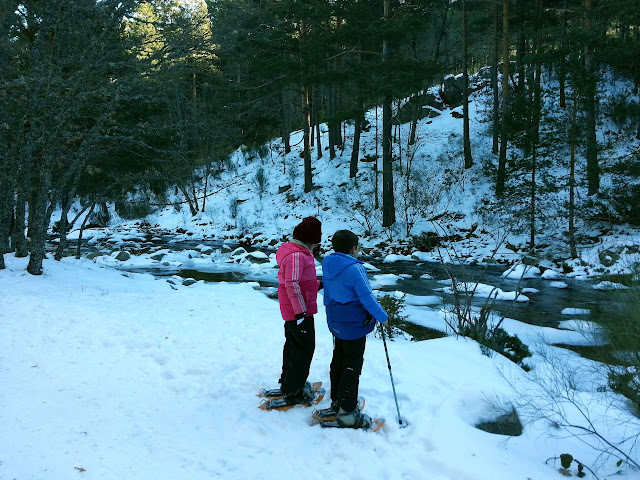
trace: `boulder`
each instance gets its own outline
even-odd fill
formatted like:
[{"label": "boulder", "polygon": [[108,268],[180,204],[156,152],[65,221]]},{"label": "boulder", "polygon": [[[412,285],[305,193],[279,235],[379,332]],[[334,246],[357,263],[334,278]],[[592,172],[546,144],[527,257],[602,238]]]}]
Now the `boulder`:
[{"label": "boulder", "polygon": [[115,254],[115,259],[122,262],[127,261],[131,259],[131,254],[125,251],[119,251],[116,256]]},{"label": "boulder", "polygon": [[523,430],[523,426],[515,409],[498,417],[494,420],[477,423],[476,428],[489,433],[501,435],[514,436],[518,436],[522,434]]},{"label": "boulder", "polygon": [[410,98],[405,104],[401,106],[394,120],[394,123],[399,124],[409,123],[413,120],[414,110],[417,106],[418,110],[416,113],[418,120],[425,118],[434,118],[440,115],[444,105],[438,97],[432,93],[426,93]]},{"label": "boulder", "polygon": [[239,247],[235,249],[231,254],[232,257],[242,257],[246,256],[248,252],[247,251],[246,249],[242,247]]},{"label": "boulder", "polygon": [[268,255],[262,252],[258,251],[254,251],[249,253],[245,257],[253,263],[262,264],[271,262],[268,256]]},{"label": "boulder", "polygon": [[463,96],[463,80],[462,75],[452,76],[454,75],[447,75],[441,85],[440,96],[445,104],[451,107],[455,107],[462,104]]}]

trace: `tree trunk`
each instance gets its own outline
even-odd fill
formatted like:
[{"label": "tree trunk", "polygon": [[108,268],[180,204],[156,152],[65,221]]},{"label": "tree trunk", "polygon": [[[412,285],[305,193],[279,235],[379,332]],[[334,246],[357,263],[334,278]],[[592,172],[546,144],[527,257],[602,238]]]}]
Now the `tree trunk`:
[{"label": "tree trunk", "polygon": [[291,124],[291,116],[289,110],[289,105],[285,103],[284,93],[281,90],[280,95],[280,105],[282,128],[282,139],[284,147],[285,155],[291,152],[290,140]]},{"label": "tree trunk", "polygon": [[462,0],[462,20],[463,56],[463,139],[464,161],[464,165],[466,169],[473,167],[473,161],[471,151],[469,117],[469,94],[468,55],[468,44],[467,25],[468,21],[467,14],[467,7],[466,0]]},{"label": "tree trunk", "polygon": [[535,249],[536,224],[537,206],[537,150],[539,142],[539,135],[541,115],[541,77],[542,73],[541,62],[537,57],[539,50],[539,44],[540,40],[539,35],[541,16],[544,0],[536,0],[536,14],[534,36],[532,49],[536,57],[536,65],[532,80],[530,83],[533,93],[532,98],[532,133],[531,137],[532,159],[531,182],[531,215],[530,246],[531,250]]},{"label": "tree trunk", "polygon": [[[301,104],[303,139],[304,176],[304,189],[305,193],[312,191],[313,187],[311,158],[310,141],[310,130],[311,124],[310,117],[311,113],[310,108],[310,95],[309,86],[304,78],[307,72],[307,67],[301,54],[299,60],[300,62],[301,74],[303,78],[301,88]],[[308,25],[306,19],[300,20],[300,28],[299,32],[300,36],[301,51],[307,40]]]},{"label": "tree trunk", "polygon": [[518,92],[522,92],[525,88],[526,72],[525,58],[527,51],[527,42],[525,34],[523,30],[521,30],[518,35],[517,61],[517,69],[518,75],[517,88],[516,86]]},{"label": "tree trunk", "polygon": [[25,236],[26,220],[26,208],[27,196],[24,190],[18,187],[15,209],[15,222],[12,234],[13,238],[13,245],[15,249],[15,256],[18,258],[23,258],[28,256],[28,247],[27,240]]},{"label": "tree trunk", "polygon": [[412,111],[412,118],[410,131],[410,135],[408,143],[410,145],[414,145],[416,140],[417,129],[418,117],[423,105],[422,106],[423,94],[417,94],[413,96],[412,103],[413,106]]},{"label": "tree trunk", "polygon": [[59,225],[59,242],[54,257],[58,261],[62,259],[64,255],[64,250],[66,247],[68,230],[70,225],[68,221],[68,214],[71,208],[75,195],[67,192],[62,195],[62,210]]},{"label": "tree trunk", "polygon": [[[387,85],[387,93],[385,95],[383,103],[383,129],[382,142],[383,164],[383,191],[382,195],[383,207],[383,227],[390,227],[396,222],[395,209],[395,201],[393,187],[392,141],[392,97],[389,91],[391,86]],[[384,19],[387,23],[391,20],[391,0],[384,0]],[[383,39],[383,62],[388,62],[390,58],[390,47],[388,39]]]},{"label": "tree trunk", "polygon": [[354,126],[354,134],[353,145],[350,163],[350,178],[355,178],[357,174],[358,170],[358,165],[360,145],[360,139],[362,126],[364,118],[364,110],[361,114],[360,111],[356,116]]},{"label": "tree trunk", "polygon": [[599,192],[600,184],[600,173],[597,148],[598,149],[596,133],[596,110],[597,98],[596,94],[597,82],[595,75],[594,67],[593,50],[590,45],[594,34],[591,17],[593,13],[593,0],[585,0],[585,24],[587,32],[587,44],[585,47],[585,59],[586,89],[585,96],[586,130],[586,146],[587,168],[588,195],[593,195]]},{"label": "tree trunk", "polygon": [[499,122],[500,114],[498,74],[499,50],[499,30],[500,24],[499,7],[499,3],[495,1],[494,12],[494,30],[492,57],[491,82],[493,93],[493,108],[492,131],[493,142],[492,151],[496,155],[499,151]]},{"label": "tree trunk", "polygon": [[340,103],[340,88],[338,84],[334,84],[333,93],[333,101],[334,119],[333,123],[334,133],[334,145],[338,148],[343,149],[342,122],[338,117],[339,113]]},{"label": "tree trunk", "polygon": [[73,169],[74,171],[70,189],[62,192],[61,199],[61,203],[62,211],[59,226],[59,241],[54,258],[59,261],[63,258],[64,250],[66,247],[68,230],[71,226],[68,221],[68,213],[70,210],[76,195],[77,186],[84,168],[84,162],[80,159],[75,160]]},{"label": "tree trunk", "polygon": [[330,160],[336,158],[336,133],[334,117],[336,113],[335,108],[335,101],[334,93],[335,87],[333,84],[329,86],[328,93],[328,138]]},{"label": "tree trunk", "polygon": [[320,123],[320,104],[321,92],[319,86],[314,89],[316,93],[315,97],[315,101],[313,103],[313,117],[312,128],[314,128],[316,133],[316,157],[318,160],[322,158],[323,154],[322,149],[321,130]]},{"label": "tree trunk", "polygon": [[[203,194],[202,201],[201,212],[205,212],[206,207],[206,203],[208,196],[208,183],[211,173],[211,161],[207,161],[206,166],[205,164],[204,179],[203,177],[204,183],[203,189],[202,196]],[[271,141],[270,143],[270,154],[271,152]]]},{"label": "tree trunk", "polygon": [[9,186],[8,172],[4,172],[0,171],[0,269],[5,269],[4,258],[4,254],[10,252],[10,247],[9,242],[11,222],[13,215],[13,203],[12,199],[13,195],[13,191]]},{"label": "tree trunk", "polygon": [[496,195],[501,198],[505,192],[507,154],[508,121],[509,109],[509,88],[510,60],[509,53],[510,49],[509,18],[509,12],[510,0],[503,0],[503,67],[502,90],[502,114],[501,137],[496,187]]},{"label": "tree trunk", "polygon": [[537,152],[537,148],[534,144],[532,154],[531,182],[530,197],[530,243],[529,247],[531,251],[535,249],[536,225],[536,212],[537,204],[536,206],[537,188],[537,157],[536,159]]},{"label": "tree trunk", "polygon": [[196,216],[198,213],[197,204],[195,203],[195,199],[192,199],[184,186],[180,185],[179,188],[182,192],[187,202],[190,209],[190,212],[192,216]]},{"label": "tree trunk", "polygon": [[559,104],[561,108],[566,108],[566,74],[565,59],[561,57],[559,68]]},{"label": "tree trunk", "polygon": [[315,143],[315,130],[314,125],[315,127],[316,104],[317,98],[316,87],[312,86],[310,90],[310,99],[309,103],[310,113],[310,149],[313,150]]},{"label": "tree trunk", "polygon": [[568,232],[570,252],[572,258],[578,258],[575,237],[575,162],[576,130],[577,105],[574,104],[572,116],[572,121],[570,131],[570,137],[569,141],[570,145],[570,161],[569,184],[569,219]]},{"label": "tree trunk", "polygon": [[49,188],[51,180],[48,168],[48,163],[46,159],[42,159],[35,164],[37,170],[35,175],[37,180],[29,205],[29,222],[31,226],[31,230],[29,246],[30,253],[29,260],[27,267],[27,272],[33,275],[41,275],[45,251],[46,233],[48,225],[46,225]]},{"label": "tree trunk", "polygon": [[309,97],[309,87],[306,85],[302,85],[302,105],[303,127],[303,137],[304,175],[304,191],[307,193],[313,190],[313,186],[310,145],[310,120]]},{"label": "tree trunk", "polygon": [[93,202],[79,229],[79,234],[77,242],[76,253],[76,259],[80,259],[81,255],[81,243],[84,230],[88,220],[93,212],[94,209],[97,203]]}]

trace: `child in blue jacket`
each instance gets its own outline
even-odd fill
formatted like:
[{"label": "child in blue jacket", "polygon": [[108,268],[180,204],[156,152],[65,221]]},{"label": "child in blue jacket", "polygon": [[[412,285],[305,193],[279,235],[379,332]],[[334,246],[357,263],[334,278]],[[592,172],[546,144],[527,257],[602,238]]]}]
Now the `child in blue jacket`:
[{"label": "child in blue jacket", "polygon": [[377,322],[383,323],[387,321],[388,316],[374,296],[362,261],[358,260],[358,236],[348,230],[339,230],[333,235],[332,242],[334,251],[322,261],[324,296],[328,326],[334,337],[334,348],[330,371],[332,407],[328,409],[317,411],[318,419],[336,419],[340,426],[354,428],[367,428],[372,420],[357,408],[359,380],[362,368],[367,334],[373,331]]}]

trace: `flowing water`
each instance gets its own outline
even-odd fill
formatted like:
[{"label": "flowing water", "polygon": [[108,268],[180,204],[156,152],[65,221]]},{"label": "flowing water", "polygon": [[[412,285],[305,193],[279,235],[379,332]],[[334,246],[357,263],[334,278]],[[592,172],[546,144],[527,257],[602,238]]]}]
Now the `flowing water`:
[{"label": "flowing water", "polygon": [[[474,265],[454,266],[431,262],[400,261],[386,264],[380,259],[360,257],[380,270],[369,274],[373,282],[375,276],[392,274],[402,278],[390,285],[380,284],[379,290],[388,292],[399,291],[418,296],[440,297],[440,305],[432,305],[431,309],[454,302],[453,296],[440,291],[454,277],[457,281],[474,282],[497,287],[506,292],[520,291],[524,288],[536,289],[538,293],[526,293],[529,302],[520,302],[474,298],[472,303],[477,306],[488,305],[494,311],[506,317],[540,326],[557,327],[559,322],[571,318],[587,319],[599,323],[614,322],[621,314],[624,291],[605,291],[592,288],[599,282],[592,280],[578,280],[564,277],[560,279],[567,288],[558,288],[558,283],[540,278],[520,280],[501,277],[507,267],[500,265]],[[193,267],[187,262],[182,266],[158,266],[141,268],[122,266],[124,270],[149,273],[159,277],[176,276],[209,282],[258,282],[268,293],[272,293],[277,284],[276,272],[272,269],[254,271],[241,270],[229,264],[229,269]],[[183,252],[204,244],[214,249],[234,249],[239,245],[225,245],[221,242],[202,240],[176,240],[174,235],[149,235],[133,238],[120,245],[144,252],[165,248],[175,252]],[[590,315],[563,315],[562,311],[569,308],[590,310]],[[100,247],[83,244],[82,252],[104,251],[104,245]]]}]

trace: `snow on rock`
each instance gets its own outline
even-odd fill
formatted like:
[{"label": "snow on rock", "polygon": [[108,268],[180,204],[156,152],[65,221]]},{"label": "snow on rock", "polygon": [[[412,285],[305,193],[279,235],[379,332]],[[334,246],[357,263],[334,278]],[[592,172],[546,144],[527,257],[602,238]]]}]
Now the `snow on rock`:
[{"label": "snow on rock", "polygon": [[563,275],[559,272],[551,269],[547,269],[542,273],[540,277],[547,280],[555,280],[561,278]]},{"label": "snow on rock", "polygon": [[383,261],[383,263],[394,263],[400,261],[412,260],[412,257],[410,256],[401,255],[397,254],[388,254],[390,255],[386,255]]},{"label": "snow on rock", "polygon": [[571,330],[580,333],[591,340],[590,345],[596,345],[600,343],[606,344],[607,343],[606,339],[602,339],[602,342],[596,341],[604,332],[601,326],[594,322],[572,319],[558,322],[558,326],[560,329]]},{"label": "snow on rock", "polygon": [[561,312],[562,315],[588,315],[592,312],[588,309],[574,308],[564,308]]},{"label": "snow on rock", "polygon": [[518,264],[511,267],[500,275],[504,278],[519,279],[524,279],[537,278],[541,275],[541,270],[537,267],[529,265]]},{"label": "snow on rock", "polygon": [[265,263],[269,263],[270,261],[269,255],[268,255],[263,252],[259,251],[254,251],[247,254],[246,258],[252,262],[253,263],[257,263],[261,264]]},{"label": "snow on rock", "polygon": [[364,265],[363,265],[367,271],[374,272],[379,271],[381,270],[377,267],[367,262],[364,262]]},{"label": "snow on rock", "polygon": [[425,252],[415,251],[411,254],[411,258],[419,261],[430,262],[438,262],[441,260],[438,256],[433,253]]},{"label": "snow on rock", "polygon": [[376,285],[383,286],[392,286],[394,285],[404,278],[399,275],[391,274],[377,274],[373,276],[373,280]]},{"label": "snow on rock", "polygon": [[500,288],[489,285],[478,283],[457,283],[455,289],[453,288],[451,280],[444,280],[440,282],[450,285],[436,290],[449,294],[462,293],[460,294],[472,295],[481,298],[490,298],[498,300],[508,301],[525,302],[529,301],[528,297],[522,293],[513,291],[509,292],[504,291]]},{"label": "snow on rock", "polygon": [[630,287],[625,286],[625,285],[608,281],[604,281],[592,286],[593,289],[606,291],[621,290],[627,289]]}]

